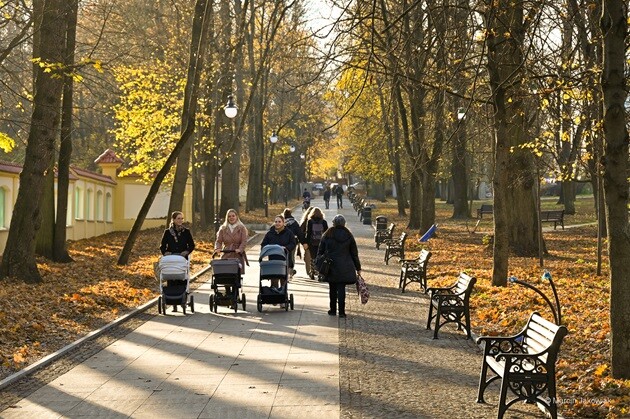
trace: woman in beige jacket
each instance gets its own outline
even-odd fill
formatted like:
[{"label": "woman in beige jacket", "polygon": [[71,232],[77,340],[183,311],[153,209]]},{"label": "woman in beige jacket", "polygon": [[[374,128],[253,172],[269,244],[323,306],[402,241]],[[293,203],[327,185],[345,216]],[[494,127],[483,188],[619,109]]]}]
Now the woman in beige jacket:
[{"label": "woman in beige jacket", "polygon": [[[229,209],[226,214],[225,221],[219,229],[215,243],[215,248],[213,256],[218,252],[223,251],[220,259],[239,259],[240,262],[241,274],[245,273],[245,265],[248,264],[245,248],[248,238],[248,232],[246,227],[240,220],[237,211],[233,209]],[[231,291],[230,287],[226,287],[226,293],[229,295]]]}]

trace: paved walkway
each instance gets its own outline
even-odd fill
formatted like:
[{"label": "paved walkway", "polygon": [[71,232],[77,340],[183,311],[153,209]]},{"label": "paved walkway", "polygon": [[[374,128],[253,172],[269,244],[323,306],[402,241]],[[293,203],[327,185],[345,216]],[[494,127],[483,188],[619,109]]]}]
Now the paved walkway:
[{"label": "paved walkway", "polygon": [[[112,417],[155,418],[347,418],[492,417],[496,415],[496,388],[487,390],[489,405],[476,405],[475,401],[480,359],[479,349],[452,326],[441,329],[439,341],[431,340],[432,332],[426,330],[426,297],[412,289],[402,295],[398,289],[398,264],[383,264],[383,250],[374,249],[372,227],[360,223],[348,202],[343,212],[359,244],[364,273],[371,290],[370,302],[363,307],[348,287],[348,319],[328,316],[328,286],[307,279],[302,261],[298,258],[296,275],[290,285],[295,301],[295,310],[286,312],[278,307],[264,304],[262,314],[255,309],[258,290],[258,264],[254,262],[247,268],[243,290],[247,297],[246,312],[240,305],[238,313],[223,306],[216,315],[209,310],[210,282],[204,283],[194,291],[195,313],[184,316],[181,312],[157,316],[154,308],[138,320],[139,326],[129,333],[98,349],[84,361],[43,385],[30,382],[30,394],[0,413],[0,418]],[[543,417],[540,412],[528,406],[514,408],[515,417]],[[250,261],[257,261],[260,247],[254,244],[248,251]],[[324,211],[329,221],[338,211],[332,201],[333,209]],[[314,199],[313,204],[323,206],[323,201]],[[296,209],[296,219],[302,212]]]}]

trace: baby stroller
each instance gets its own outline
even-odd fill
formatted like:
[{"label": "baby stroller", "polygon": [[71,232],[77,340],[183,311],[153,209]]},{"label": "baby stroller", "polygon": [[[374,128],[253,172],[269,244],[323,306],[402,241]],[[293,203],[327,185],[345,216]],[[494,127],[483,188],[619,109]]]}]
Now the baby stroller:
[{"label": "baby stroller", "polygon": [[[246,309],[246,297],[244,292],[239,299],[239,292],[241,288],[241,268],[239,259],[218,259],[211,261],[212,273],[212,288],[213,292],[209,298],[209,306],[211,311],[217,313],[219,305],[233,308],[235,313],[238,311],[238,303],[242,304],[243,311]],[[219,287],[225,287],[230,289],[229,293],[222,293]],[[232,252],[234,251],[221,251],[224,253]]]},{"label": "baby stroller", "polygon": [[[284,247],[277,245],[267,245],[262,248],[259,259],[260,266],[259,289],[259,293],[257,299],[257,309],[261,313],[263,304],[283,304],[286,311],[294,309],[294,301],[293,294],[288,294],[288,280],[289,276],[288,265],[288,255],[287,251]],[[279,281],[279,286],[272,286],[273,279]],[[268,284],[270,285],[263,285],[263,281]]]},{"label": "baby stroller", "polygon": [[159,314],[166,314],[166,306],[172,304],[175,312],[178,305],[181,305],[184,314],[186,314],[186,306],[189,306],[192,313],[194,313],[194,299],[193,295],[189,295],[189,260],[183,256],[177,255],[166,255],[161,257],[158,263],[159,275],[158,279],[160,295],[158,299],[158,310]]}]

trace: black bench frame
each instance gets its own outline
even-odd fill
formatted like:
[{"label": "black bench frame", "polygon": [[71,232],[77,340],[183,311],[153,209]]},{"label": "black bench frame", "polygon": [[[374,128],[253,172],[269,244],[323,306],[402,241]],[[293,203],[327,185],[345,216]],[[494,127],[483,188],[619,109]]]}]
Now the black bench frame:
[{"label": "black bench frame", "polygon": [[404,293],[407,285],[414,282],[419,283],[423,292],[427,293],[427,269],[428,263],[431,257],[432,253],[425,249],[422,249],[420,253],[416,259],[405,259],[401,260],[401,268],[399,284],[399,288],[402,288],[402,293]]},{"label": "black bench frame", "polygon": [[390,258],[396,257],[400,260],[404,260],[404,249],[407,236],[407,232],[402,232],[400,237],[394,239],[386,240],[382,243],[386,245],[384,260],[387,266]]},{"label": "black bench frame", "polygon": [[374,238],[376,247],[376,249],[379,249],[381,244],[383,244],[385,241],[390,240],[393,238],[393,234],[395,227],[395,223],[390,223],[389,227],[387,229],[383,230],[375,230]]},{"label": "black bench frame", "polygon": [[477,221],[471,233],[471,234],[475,233],[480,223],[483,218],[483,215],[493,215],[493,204],[482,204],[477,210]]},{"label": "black bench frame", "polygon": [[458,327],[457,330],[465,329],[467,338],[471,338],[470,314],[469,303],[471,294],[477,279],[462,272],[455,283],[449,287],[431,287],[427,288],[430,300],[427,324],[427,329],[431,330],[431,323],[435,318],[435,326],[433,339],[437,339],[439,329],[444,325],[448,323],[457,323]]},{"label": "black bench frame", "polygon": [[[479,337],[476,344],[484,343],[484,352],[477,399],[477,403],[485,403],[483,395],[489,384],[502,377],[499,405],[498,418],[502,418],[509,407],[520,400],[541,405],[547,409],[552,418],[557,418],[557,410],[555,365],[562,340],[568,333],[566,326],[557,325],[543,318],[535,311],[530,317],[525,327],[519,334],[509,337]],[[516,397],[508,402],[507,397],[508,388]],[[489,368],[495,375],[486,380]],[[549,397],[540,397],[546,392]]]},{"label": "black bench frame", "polygon": [[484,214],[491,215],[493,215],[493,204],[482,204],[477,210],[477,217],[478,219],[482,219]]},{"label": "black bench frame", "polygon": [[545,210],[540,212],[540,218],[541,222],[553,222],[554,226],[554,231],[559,223],[564,231],[564,210]]}]

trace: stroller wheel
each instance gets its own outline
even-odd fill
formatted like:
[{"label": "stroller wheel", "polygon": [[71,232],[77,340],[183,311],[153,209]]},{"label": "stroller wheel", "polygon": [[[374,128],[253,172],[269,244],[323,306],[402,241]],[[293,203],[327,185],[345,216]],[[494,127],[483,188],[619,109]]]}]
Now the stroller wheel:
[{"label": "stroller wheel", "polygon": [[258,295],[257,302],[257,310],[260,312],[262,312],[262,296],[260,295]]},{"label": "stroller wheel", "polygon": [[294,299],[293,294],[290,294],[290,309],[293,310],[294,310]]},{"label": "stroller wheel", "polygon": [[158,313],[161,314],[163,313],[163,305],[162,307],[163,300],[161,295],[158,299]]},{"label": "stroller wheel", "polygon": [[183,314],[186,315],[186,302],[185,299],[182,305],[181,303]]},{"label": "stroller wheel", "polygon": [[209,304],[208,302],[209,307],[209,311],[212,312],[213,310],[214,293],[209,296]]},{"label": "stroller wheel", "polygon": [[194,296],[192,295],[190,296],[190,300],[189,304],[191,313],[194,313]]},{"label": "stroller wheel", "polygon": [[244,293],[243,293],[241,297],[242,307],[244,312],[246,309],[246,297]]}]

